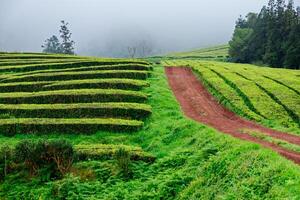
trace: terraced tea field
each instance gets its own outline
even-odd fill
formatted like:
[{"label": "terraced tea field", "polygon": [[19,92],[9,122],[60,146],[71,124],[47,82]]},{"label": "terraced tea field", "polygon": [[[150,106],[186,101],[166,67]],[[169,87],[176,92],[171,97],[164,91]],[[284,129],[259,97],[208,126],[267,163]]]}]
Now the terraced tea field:
[{"label": "terraced tea field", "polygon": [[8,135],[35,133],[43,134],[56,133],[94,133],[100,130],[123,131],[135,131],[139,129],[143,126],[143,119],[147,118],[151,113],[151,107],[147,105],[147,94],[140,91],[143,88],[149,86],[147,79],[150,75],[152,69],[148,62],[120,59],[97,59],[73,56],[50,55],[44,54],[32,54],[0,53],[0,99],[1,115],[0,130],[1,134]]},{"label": "terraced tea field", "polygon": [[299,72],[294,70],[276,69],[266,68],[249,65],[216,62],[210,61],[180,60],[174,61],[166,61],[164,64],[168,66],[190,66],[203,82],[211,93],[217,98],[219,102],[231,110],[240,115],[249,119],[254,120],[264,125],[282,130],[300,134],[299,130],[300,124],[300,97],[299,93],[300,89],[300,85]]},{"label": "terraced tea field", "polygon": [[[298,72],[289,70],[271,70],[267,68],[257,68],[251,65],[240,65],[199,60],[169,59],[161,60],[162,64],[153,65],[143,60],[91,58],[59,55],[2,53],[0,60],[0,152],[0,199],[104,199],[295,199],[299,199],[300,170],[300,140],[298,124],[295,116],[299,114],[297,94],[299,96]],[[57,156],[66,155],[65,159],[72,158],[72,165],[64,175],[58,176],[54,162],[49,163],[49,149],[55,151]],[[32,175],[29,167],[34,159],[38,160],[38,169]],[[235,112],[251,121],[244,119],[229,111],[215,101],[214,97]],[[74,154],[65,154],[64,141],[68,143]],[[190,100],[186,105],[195,109],[183,107],[179,98]],[[272,130],[257,124],[254,120],[277,130]],[[190,66],[165,68],[166,65],[173,66]],[[177,89],[172,87],[171,81],[177,85]],[[239,129],[243,124],[250,128]],[[278,130],[288,131],[293,133],[283,133]],[[203,86],[196,76],[202,80]],[[22,159],[28,154],[27,160]]]},{"label": "terraced tea field", "polygon": [[222,45],[213,47],[198,49],[186,52],[182,52],[172,53],[168,55],[166,56],[170,58],[181,59],[199,59],[218,60],[226,60],[229,55],[228,52],[229,50],[229,46],[227,45]]}]

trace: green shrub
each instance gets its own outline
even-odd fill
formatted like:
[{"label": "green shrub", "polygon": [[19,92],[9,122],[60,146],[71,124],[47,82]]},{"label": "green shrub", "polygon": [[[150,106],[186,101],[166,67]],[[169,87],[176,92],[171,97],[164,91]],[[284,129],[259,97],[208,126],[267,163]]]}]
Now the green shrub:
[{"label": "green shrub", "polygon": [[142,148],[138,147],[124,145],[102,144],[81,144],[79,145],[75,145],[74,147],[76,151],[77,158],[81,161],[86,160],[105,160],[112,159],[115,157],[117,150],[118,152],[121,148],[130,154],[130,160],[137,161],[142,161],[148,163],[152,163],[155,161],[156,157],[149,153],[145,152]]},{"label": "green shrub", "polygon": [[75,62],[79,61],[75,59],[74,60],[70,59],[61,59],[41,60],[28,60],[26,59],[22,60],[18,60],[10,59],[8,61],[0,62],[0,67],[12,66],[25,65],[43,64],[51,64],[53,63],[58,64],[74,62]]},{"label": "green shrub", "polygon": [[130,159],[130,154],[125,148],[121,148],[116,151],[114,156],[121,171],[126,178],[128,178],[131,172],[130,167],[131,160]]},{"label": "green shrub", "polygon": [[11,170],[11,166],[13,162],[13,149],[12,149],[8,146],[4,145],[0,150],[0,181],[4,180],[4,179]]},{"label": "green shrub", "polygon": [[63,72],[43,73],[31,74],[27,75],[13,76],[2,80],[0,81],[4,83],[15,82],[24,82],[45,81],[58,81],[75,80],[90,79],[111,78],[117,78],[136,79],[140,79],[144,80],[148,78],[150,76],[150,72],[148,71],[132,70],[99,70],[93,71],[94,70],[90,71],[68,72]]},{"label": "green shrub", "polygon": [[[105,70],[141,70],[148,71],[152,69],[150,66],[144,64],[140,64],[132,63],[130,64],[122,64],[104,65],[86,66],[82,66],[74,67],[59,69],[51,69],[37,70],[26,72],[17,73],[17,75],[25,75],[41,73],[45,73],[62,72],[70,72],[86,71]],[[1,65],[1,61],[0,63]]]},{"label": "green shrub", "polygon": [[45,104],[49,103],[53,104],[62,103],[83,103],[106,102],[133,102],[137,103],[139,102],[143,102],[147,99],[147,95],[141,92],[137,91],[132,91],[113,89],[76,89],[74,90],[65,90],[47,91],[28,93],[23,92],[9,93],[2,93],[0,96],[0,103],[9,104],[28,104],[26,103],[35,104]]},{"label": "green shrub", "polygon": [[139,130],[143,125],[143,121],[131,120],[120,119],[106,118],[83,118],[79,119],[49,118],[17,118],[13,119],[0,119],[0,134],[7,136],[13,136],[16,134],[30,134],[34,133],[41,134],[49,134],[54,133],[63,134],[61,133],[68,134],[72,133],[83,134],[93,134],[101,130],[111,131],[118,132],[130,132]]},{"label": "green shrub", "polygon": [[0,118],[9,118],[9,116],[14,116],[20,118],[78,118],[115,118],[138,119],[142,119],[148,117],[151,113],[151,107],[145,104],[129,103],[120,103],[90,103],[68,104],[0,104]]},{"label": "green shrub", "polygon": [[[124,64],[128,64],[132,63],[137,64],[144,64],[148,65],[148,63],[146,62],[141,61],[137,61],[109,59],[102,59],[98,61],[82,61],[78,60],[78,62],[69,63],[49,64],[38,64],[34,65],[16,66],[0,67],[0,72],[24,72],[37,70],[54,69],[61,69],[73,67],[96,66],[94,65],[105,65]],[[19,59],[40,58],[40,57],[11,57],[11,59]],[[9,57],[2,57],[1,55],[1,59],[6,59]],[[48,57],[41,57],[40,59],[47,58]],[[56,57],[57,60],[60,57]]]},{"label": "green shrub", "polygon": [[4,83],[0,83],[0,92],[4,93],[7,92],[32,92],[43,91],[55,90],[78,89],[114,89],[135,90],[139,90],[150,85],[148,82],[143,80],[127,79],[121,79],[86,79],[80,80],[58,81],[46,81],[26,82]]},{"label": "green shrub", "polygon": [[29,171],[30,175],[37,175],[39,170],[44,169],[48,169],[51,176],[55,178],[64,176],[70,169],[73,163],[74,155],[73,148],[71,144],[64,140],[50,140],[52,141],[41,140],[36,142],[31,140],[24,140],[17,144],[15,148],[15,155],[17,163],[24,164]]},{"label": "green shrub", "polygon": [[78,177],[70,176],[72,175],[68,176],[64,179],[56,182],[52,185],[51,192],[51,193],[55,199],[59,200],[74,199],[83,199],[80,190],[81,189],[79,185],[80,185],[80,180]]},{"label": "green shrub", "polygon": [[74,153],[73,146],[68,142],[64,140],[54,140],[52,141],[44,143],[46,144],[46,154],[44,154],[43,160],[47,160],[49,163],[50,158],[50,162],[54,162],[56,166],[57,169],[61,175],[66,175],[64,174],[68,173],[72,166],[74,158]]},{"label": "green shrub", "polygon": [[29,140],[24,140],[17,144],[15,148],[15,152],[16,162],[19,163],[23,163],[25,166],[29,171],[30,175],[32,175],[36,174],[39,166],[40,158],[39,156],[40,152],[36,150],[36,146],[37,147],[33,141]]}]

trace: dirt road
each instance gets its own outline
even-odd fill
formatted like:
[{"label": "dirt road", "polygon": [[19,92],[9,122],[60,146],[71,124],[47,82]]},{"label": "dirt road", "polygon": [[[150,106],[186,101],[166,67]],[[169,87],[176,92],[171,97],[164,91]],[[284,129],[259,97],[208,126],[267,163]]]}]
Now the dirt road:
[{"label": "dirt road", "polygon": [[298,164],[300,164],[300,153],[294,152],[283,148],[273,143],[265,141],[246,133],[244,130],[256,131],[278,139],[284,140],[290,143],[300,145],[300,136],[297,136],[273,130],[262,126],[254,122],[242,118],[220,105],[210,93],[206,89],[193,73],[191,69],[186,67],[166,67],[165,71],[168,78],[169,84],[173,92],[180,104],[183,111],[186,116],[197,121],[213,127],[221,132],[232,135],[234,137],[260,144],[277,152]]}]

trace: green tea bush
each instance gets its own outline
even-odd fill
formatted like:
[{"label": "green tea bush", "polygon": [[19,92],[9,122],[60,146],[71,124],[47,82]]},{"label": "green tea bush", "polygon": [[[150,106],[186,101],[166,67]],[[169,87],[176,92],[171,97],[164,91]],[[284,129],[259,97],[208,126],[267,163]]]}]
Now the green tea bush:
[{"label": "green tea bush", "polygon": [[109,118],[87,118],[75,119],[53,118],[13,118],[11,119],[1,119],[0,124],[0,134],[10,137],[16,134],[20,134],[24,133],[29,134],[36,133],[41,135],[46,134],[56,133],[60,134],[64,133],[65,134],[69,133],[76,134],[93,134],[100,130],[108,130],[114,132],[128,132],[140,130],[144,123],[142,121],[134,120],[119,119]]}]

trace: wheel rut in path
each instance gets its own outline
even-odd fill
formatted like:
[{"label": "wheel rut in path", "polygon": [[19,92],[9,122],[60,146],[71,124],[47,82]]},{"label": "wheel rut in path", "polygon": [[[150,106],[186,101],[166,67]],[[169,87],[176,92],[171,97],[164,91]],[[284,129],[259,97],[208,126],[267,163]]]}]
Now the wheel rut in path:
[{"label": "wheel rut in path", "polygon": [[270,129],[262,126],[256,123],[242,118],[219,104],[192,72],[191,68],[185,67],[166,67],[165,72],[168,78],[169,85],[180,104],[181,108],[186,116],[194,120],[215,128],[219,131],[233,136],[240,139],[250,141],[271,149],[275,151],[298,164],[300,164],[300,153],[288,150],[273,143],[265,141],[246,133],[242,130],[256,131],[275,138],[286,141],[293,144],[300,145],[300,136],[298,136]]}]

